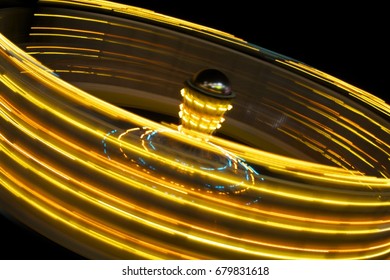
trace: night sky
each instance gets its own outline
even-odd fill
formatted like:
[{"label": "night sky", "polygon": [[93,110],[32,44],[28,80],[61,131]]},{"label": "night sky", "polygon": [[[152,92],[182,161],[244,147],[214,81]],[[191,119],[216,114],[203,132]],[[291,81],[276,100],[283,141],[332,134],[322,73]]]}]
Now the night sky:
[{"label": "night sky", "polygon": [[[268,2],[248,0],[232,1],[210,1],[142,0],[137,1],[117,1],[137,6],[225,31],[254,44],[293,58],[312,66],[382,98],[390,102],[385,83],[388,73],[388,55],[389,43],[385,42],[388,36],[385,32],[387,27],[384,7],[354,2],[354,6],[343,8],[327,5],[328,2],[313,1],[312,7],[293,2],[285,5],[275,1]],[[81,257],[26,229],[22,225],[17,225],[0,215],[1,233],[3,242],[10,240],[20,240],[17,244],[10,249],[0,248],[0,259],[77,259]]]}]

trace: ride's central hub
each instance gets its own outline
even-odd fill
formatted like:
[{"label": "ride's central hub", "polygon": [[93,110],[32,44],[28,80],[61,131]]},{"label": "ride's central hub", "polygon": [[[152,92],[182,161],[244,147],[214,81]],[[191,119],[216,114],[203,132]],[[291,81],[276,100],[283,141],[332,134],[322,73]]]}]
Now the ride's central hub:
[{"label": "ride's central hub", "polygon": [[[131,149],[127,149],[121,146],[117,152],[111,151],[104,140],[105,153],[113,155],[119,151],[122,156],[149,173],[158,174],[165,180],[176,183],[190,189],[225,195],[243,193],[254,183],[257,172],[244,161],[225,149],[214,144],[208,138],[214,131],[220,127],[225,113],[232,108],[231,101],[235,96],[231,89],[230,82],[224,74],[214,69],[207,69],[197,73],[190,79],[185,82],[185,86],[182,90],[183,102],[180,106],[181,125],[176,130],[168,129],[161,129],[157,130],[146,127],[131,128],[123,132],[114,132],[109,135],[119,134],[119,141],[125,141],[129,137],[130,139],[139,138],[138,144],[142,151],[137,154]],[[190,137],[179,140],[183,134]],[[203,142],[203,146],[197,146],[198,141]]]},{"label": "ride's central hub", "polygon": [[191,135],[195,135],[201,138],[205,138],[221,127],[221,123],[225,120],[223,116],[228,110],[232,109],[231,101],[235,96],[231,89],[230,81],[228,79],[223,73],[215,69],[207,69],[198,72],[190,79],[185,82],[185,87],[181,90],[181,94],[183,97],[183,102],[180,106],[180,110],[179,115],[181,119],[181,125],[179,128],[181,132]]}]

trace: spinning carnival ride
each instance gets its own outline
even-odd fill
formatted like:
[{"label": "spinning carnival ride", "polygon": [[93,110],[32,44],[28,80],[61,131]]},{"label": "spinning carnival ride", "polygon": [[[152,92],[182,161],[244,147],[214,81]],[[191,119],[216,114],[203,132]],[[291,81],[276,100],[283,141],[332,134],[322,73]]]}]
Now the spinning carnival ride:
[{"label": "spinning carnival ride", "polygon": [[[384,259],[390,256],[390,152],[389,105],[377,97],[300,62],[269,51],[223,32],[143,9],[105,1],[58,1],[40,0],[35,9],[9,8],[3,11],[3,21],[31,13],[28,30],[19,30],[14,43],[6,34],[0,35],[0,198],[2,211],[58,243],[88,258],[136,259]],[[209,97],[224,101],[210,102]],[[158,121],[150,116],[156,113]]]}]

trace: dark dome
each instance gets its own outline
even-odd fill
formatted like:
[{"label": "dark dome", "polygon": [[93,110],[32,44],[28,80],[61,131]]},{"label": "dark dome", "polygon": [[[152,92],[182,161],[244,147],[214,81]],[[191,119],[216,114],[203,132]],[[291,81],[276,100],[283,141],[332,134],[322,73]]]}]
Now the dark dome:
[{"label": "dark dome", "polygon": [[229,79],[223,73],[218,70],[214,69],[205,69],[197,73],[192,77],[191,82],[192,86],[207,92],[214,95],[229,96],[233,94],[231,89],[231,85]]}]

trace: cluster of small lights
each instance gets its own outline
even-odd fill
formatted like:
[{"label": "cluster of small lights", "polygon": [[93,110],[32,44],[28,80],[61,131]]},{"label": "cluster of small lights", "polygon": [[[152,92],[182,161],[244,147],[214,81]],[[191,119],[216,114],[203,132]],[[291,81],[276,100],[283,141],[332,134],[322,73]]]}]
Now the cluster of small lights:
[{"label": "cluster of small lights", "polygon": [[210,102],[205,102],[203,98],[197,97],[197,94],[187,88],[183,88],[181,91],[181,95],[183,96],[183,102],[180,106],[179,116],[182,122],[182,128],[190,130],[194,130],[198,132],[210,135],[217,129],[221,128],[221,123],[225,120],[223,116],[225,112],[232,109],[232,104],[222,101],[218,102],[214,99],[212,103]]}]

